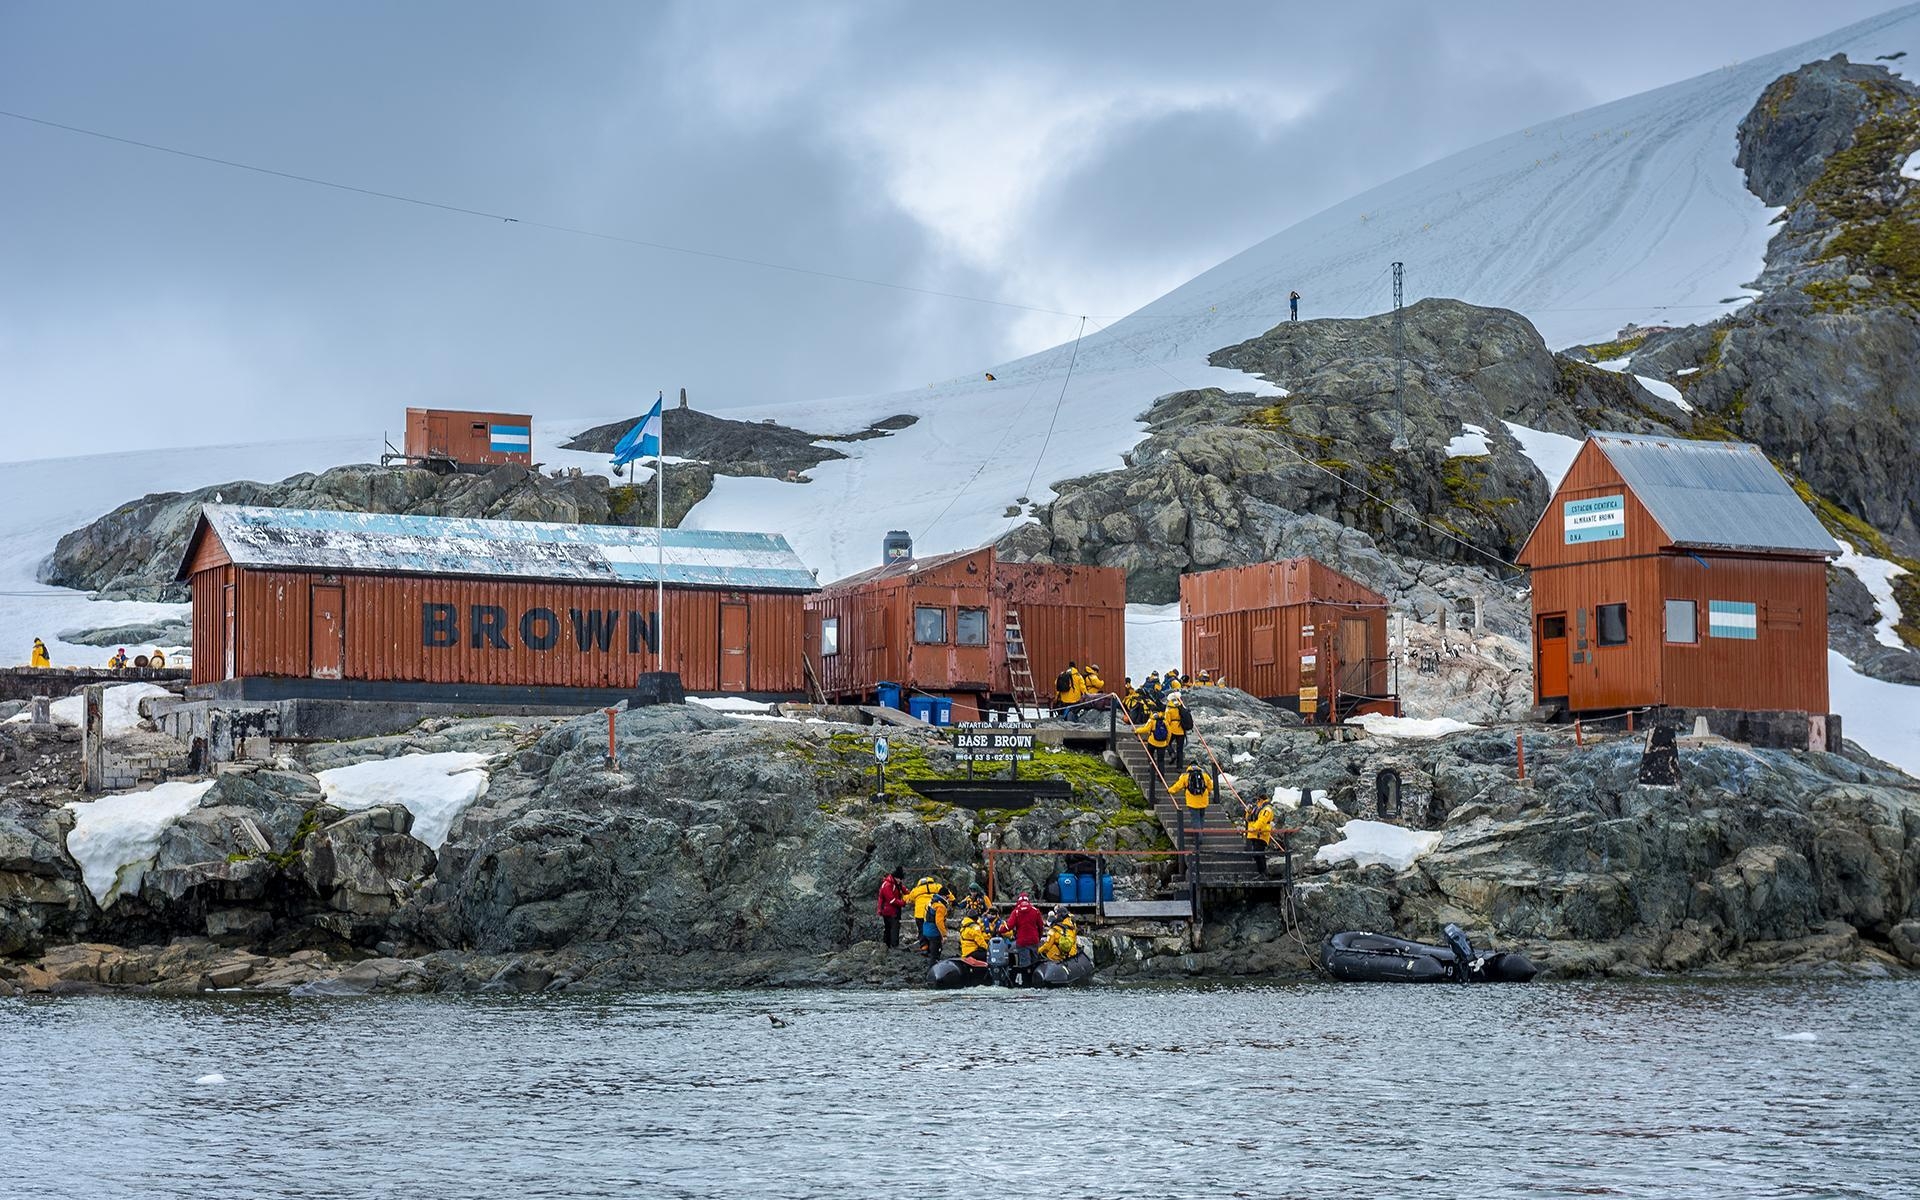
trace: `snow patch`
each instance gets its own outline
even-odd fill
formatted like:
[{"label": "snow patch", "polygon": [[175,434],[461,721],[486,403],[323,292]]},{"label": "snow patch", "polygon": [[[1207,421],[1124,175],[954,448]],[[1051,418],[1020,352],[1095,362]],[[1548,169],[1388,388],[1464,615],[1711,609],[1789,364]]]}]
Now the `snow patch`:
[{"label": "snow patch", "polygon": [[1695,412],[1694,407],[1684,397],[1677,387],[1665,381],[1641,375],[1634,375],[1635,380],[1649,392],[1689,413]]},{"label": "snow patch", "polygon": [[442,847],[453,822],[488,789],[488,777],[484,769],[488,755],[468,752],[442,752],[400,756],[321,771],[316,774],[327,802],[348,811],[359,811],[390,804],[404,805],[415,818],[410,835],[438,851]]},{"label": "snow patch", "polygon": [[1628,355],[1608,360],[1597,361],[1591,364],[1595,367],[1615,374],[1625,372],[1631,361],[1631,355]]},{"label": "snow patch", "polygon": [[1127,665],[1126,674],[1137,684],[1142,683],[1148,674],[1163,671],[1169,667],[1182,662],[1181,622],[1178,602],[1165,605],[1128,604],[1126,609]]},{"label": "snow patch", "polygon": [[1442,837],[1439,831],[1421,832],[1386,823],[1366,820],[1352,820],[1343,827],[1343,840],[1321,847],[1316,854],[1316,861],[1331,864],[1350,861],[1357,866],[1386,865],[1397,871],[1406,869],[1418,858],[1438,845]]},{"label": "snow patch", "polygon": [[1913,180],[1920,180],[1920,150],[1916,150],[1905,159],[1900,168],[1899,173],[1902,178]]},{"label": "snow patch", "polygon": [[1445,449],[1447,457],[1451,458],[1487,456],[1490,452],[1487,439],[1488,431],[1480,426],[1462,422],[1463,432],[1454,436],[1448,443]]},{"label": "snow patch", "polygon": [[1581,440],[1561,434],[1538,430],[1503,420],[1502,424],[1520,444],[1522,451],[1543,475],[1550,491],[1556,490],[1572,464],[1582,444]]},{"label": "snow patch", "polygon": [[742,697],[723,696],[721,697],[690,697],[688,702],[724,713],[742,713],[765,714],[771,712],[771,704],[753,701]]},{"label": "snow patch", "polygon": [[67,851],[81,870],[85,885],[103,910],[122,896],[137,894],[167,826],[195,808],[214,781],[166,781],[148,790],[104,796],[95,801],[70,803],[66,807],[75,814],[75,824],[67,836]]},{"label": "snow patch", "polygon": [[1679,369],[1674,373],[1678,376],[1690,376],[1698,373],[1701,368],[1697,367],[1688,367]]},{"label": "snow patch", "polygon": [[1350,718],[1350,723],[1360,725],[1372,736],[1390,740],[1415,740],[1432,739],[1458,733],[1479,730],[1482,726],[1447,717],[1425,718],[1396,717],[1383,714],[1361,714]]},{"label": "snow patch", "polygon": [[1272,798],[1274,803],[1284,809],[1294,810],[1300,808],[1304,800],[1314,806],[1331,811],[1337,811],[1327,791],[1319,789],[1312,790],[1310,796],[1304,795],[1301,788],[1280,787],[1273,789]]},{"label": "snow patch", "polygon": [[1875,630],[1876,641],[1889,648],[1902,649],[1906,646],[1895,629],[1902,612],[1893,591],[1893,579],[1906,573],[1906,569],[1887,560],[1859,553],[1845,541],[1836,541],[1842,552],[1835,564],[1853,573],[1868,590],[1874,601],[1878,618]]},{"label": "snow patch", "polygon": [[1830,704],[1842,716],[1843,735],[1877,757],[1920,779],[1920,687],[1885,682],[1860,674],[1846,657],[1829,649]]},{"label": "snow patch", "polygon": [[[104,694],[103,724],[105,735],[110,738],[124,736],[140,726],[139,702],[147,697],[173,695],[164,687],[147,682],[107,687]],[[84,718],[84,697],[76,695],[53,701],[48,708],[54,725],[79,728]],[[11,724],[30,721],[31,711],[24,711],[7,719]]]}]

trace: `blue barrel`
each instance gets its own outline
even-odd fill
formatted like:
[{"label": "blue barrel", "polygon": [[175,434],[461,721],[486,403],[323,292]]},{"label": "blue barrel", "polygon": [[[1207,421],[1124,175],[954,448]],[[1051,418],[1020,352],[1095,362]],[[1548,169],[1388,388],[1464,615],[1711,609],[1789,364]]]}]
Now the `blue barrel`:
[{"label": "blue barrel", "polygon": [[933,714],[932,723],[939,726],[951,726],[953,722],[952,713],[953,702],[950,698],[942,697],[934,697],[932,701],[933,705]]},{"label": "blue barrel", "polygon": [[1096,880],[1092,874],[1080,874],[1077,878],[1077,887],[1076,891],[1078,903],[1087,904],[1096,903]]},{"label": "blue barrel", "polygon": [[1109,873],[1103,873],[1100,877],[1100,895],[1103,902],[1112,903],[1115,897],[1113,876]]},{"label": "blue barrel", "polygon": [[1078,889],[1078,880],[1075,874],[1062,872],[1058,877],[1058,885],[1061,903],[1077,903]]},{"label": "blue barrel", "polygon": [[877,699],[880,707],[897,709],[901,708],[901,687],[898,683],[880,682],[877,686]]},{"label": "blue barrel", "polygon": [[935,698],[923,696],[911,696],[907,702],[907,710],[912,717],[933,724],[935,712]]}]

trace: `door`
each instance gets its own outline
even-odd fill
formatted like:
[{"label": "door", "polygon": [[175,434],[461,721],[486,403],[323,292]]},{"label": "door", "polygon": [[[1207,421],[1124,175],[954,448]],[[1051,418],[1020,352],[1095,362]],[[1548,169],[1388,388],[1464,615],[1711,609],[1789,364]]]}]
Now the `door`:
[{"label": "door", "polygon": [[236,678],[237,641],[236,637],[237,619],[235,586],[229,583],[222,588],[223,663],[224,669],[223,679]]},{"label": "door", "polygon": [[1339,664],[1338,689],[1346,696],[1366,696],[1372,694],[1370,665],[1368,661],[1368,623],[1365,618],[1341,618],[1337,636],[1336,651]]},{"label": "door", "polygon": [[449,419],[443,415],[428,415],[428,438],[427,453],[434,455],[449,455]]},{"label": "door", "polygon": [[341,679],[344,655],[343,587],[336,585],[314,585],[311,594],[310,627],[310,677],[322,679]]},{"label": "door", "polygon": [[748,605],[741,603],[722,603],[720,607],[720,651],[719,680],[720,690],[731,693],[748,691],[749,663],[749,634]]},{"label": "door", "polygon": [[1569,664],[1566,613],[1539,615],[1536,632],[1536,695],[1539,700],[1566,699],[1569,691]]}]

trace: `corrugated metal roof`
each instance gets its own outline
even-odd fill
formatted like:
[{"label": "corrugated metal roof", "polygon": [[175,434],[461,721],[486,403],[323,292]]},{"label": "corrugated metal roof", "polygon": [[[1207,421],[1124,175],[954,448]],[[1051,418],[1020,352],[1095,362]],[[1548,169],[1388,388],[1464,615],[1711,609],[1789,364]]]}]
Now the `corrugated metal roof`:
[{"label": "corrugated metal roof", "polygon": [[1747,443],[1711,442],[1597,431],[1589,436],[1676,546],[1704,548],[1837,554],[1836,542],[1758,447]]},{"label": "corrugated metal roof", "polygon": [[950,552],[930,557],[904,559],[862,571],[833,582],[830,586],[837,588],[856,586],[882,579],[908,577],[962,560],[991,547],[978,547],[973,549]]},{"label": "corrugated metal roof", "polygon": [[760,533],[667,529],[662,547],[659,532],[651,528],[217,505],[202,508],[202,518],[237,565],[349,571],[623,583],[666,584],[764,590],[813,591],[818,582],[782,536]]}]

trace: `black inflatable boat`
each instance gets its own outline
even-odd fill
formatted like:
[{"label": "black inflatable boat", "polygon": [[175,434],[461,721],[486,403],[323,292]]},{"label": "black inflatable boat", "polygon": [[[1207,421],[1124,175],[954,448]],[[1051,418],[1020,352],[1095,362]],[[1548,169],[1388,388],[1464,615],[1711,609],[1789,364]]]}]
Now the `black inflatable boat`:
[{"label": "black inflatable boat", "polygon": [[945,958],[928,968],[932,987],[945,989],[993,983],[1005,987],[1064,987],[1084,982],[1093,975],[1096,966],[1084,949],[1060,963],[1041,958],[1034,950],[1018,950],[1003,946],[990,947],[987,958]]},{"label": "black inflatable boat", "polygon": [[1373,932],[1351,931],[1332,934],[1324,940],[1321,951],[1322,964],[1334,978],[1345,981],[1412,983],[1435,982],[1528,982],[1538,974],[1538,969],[1520,953],[1475,950],[1459,927],[1449,924],[1445,929],[1446,945],[1428,945]]}]

